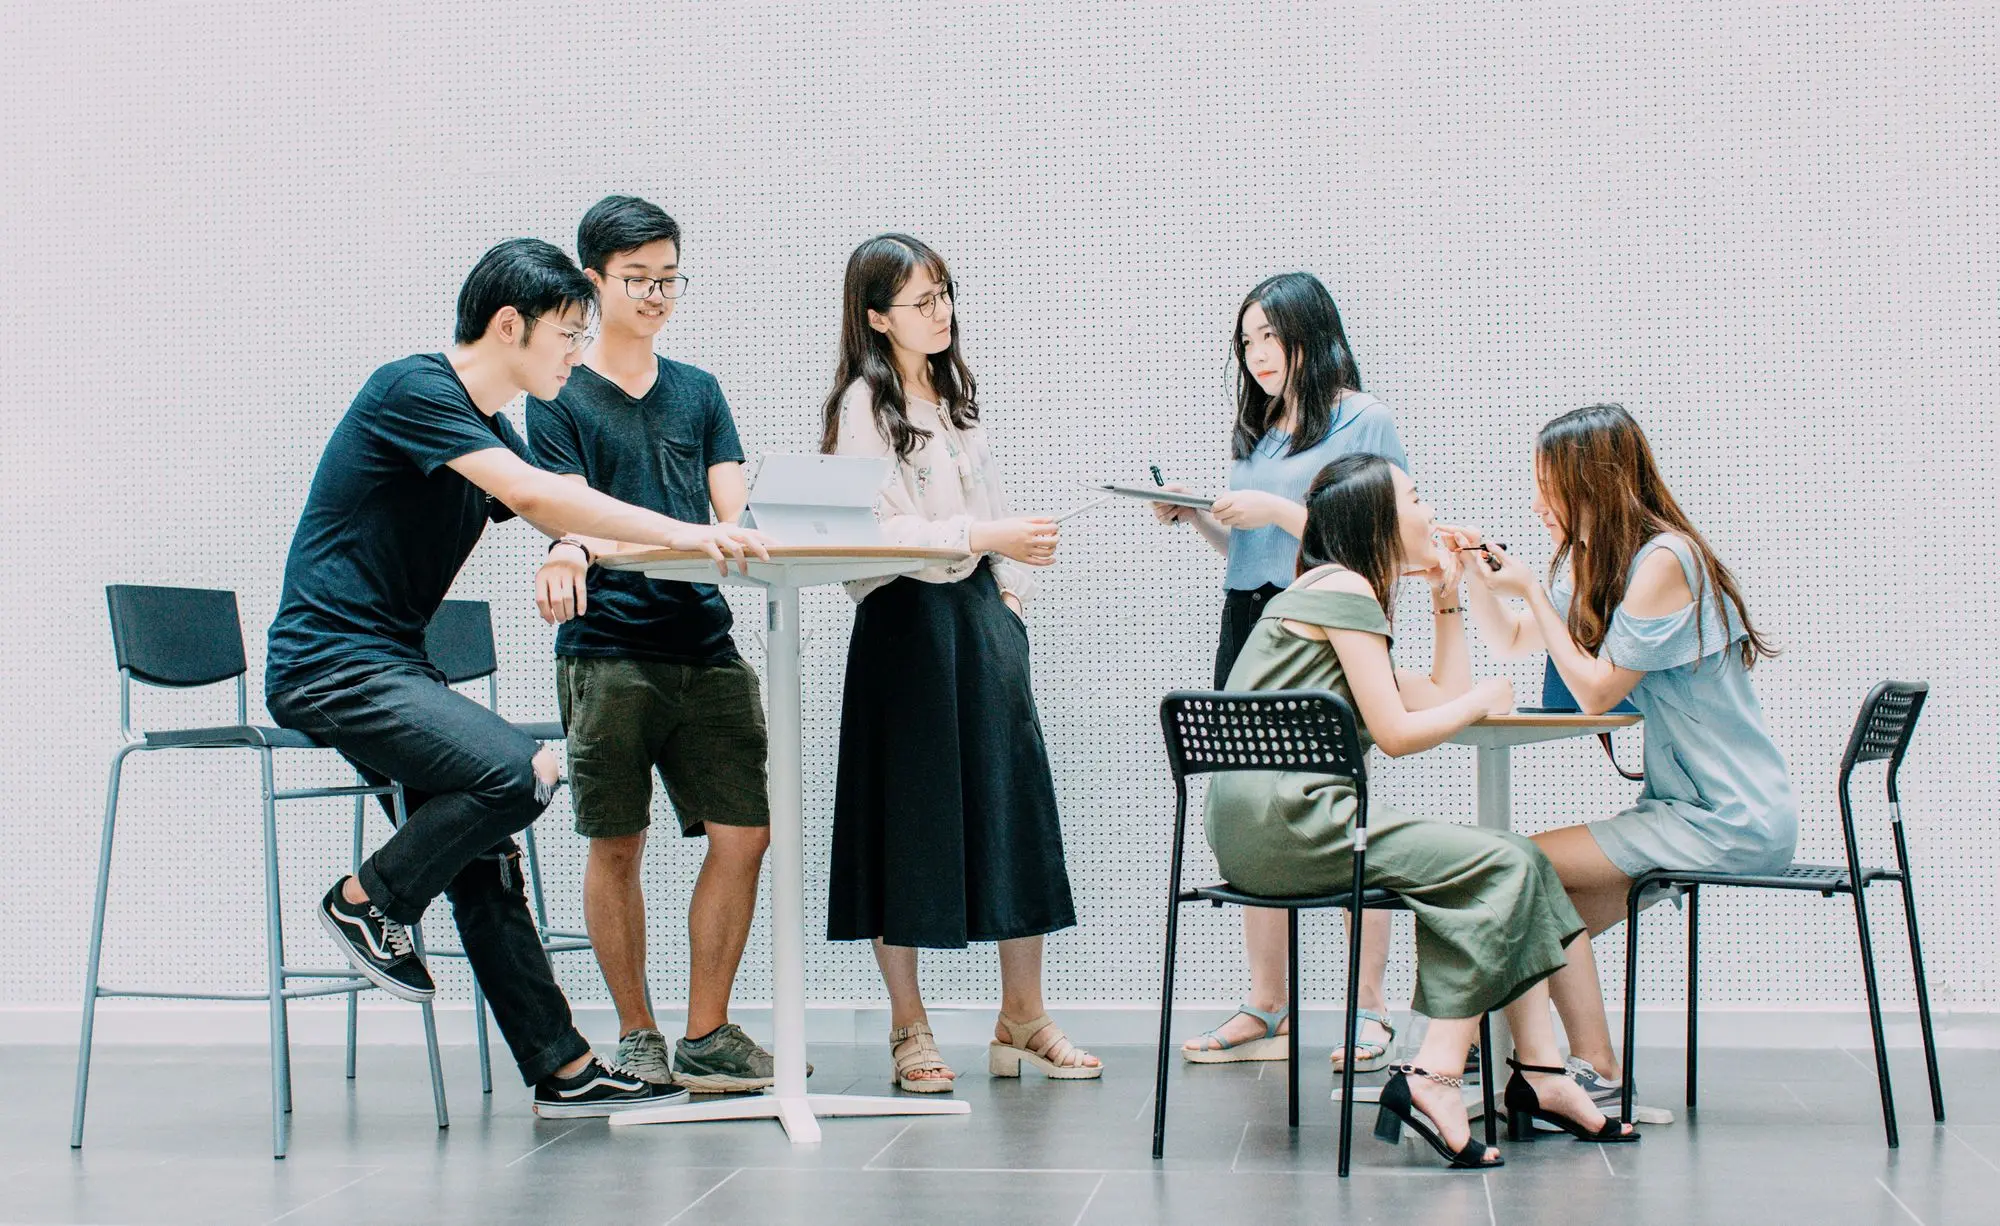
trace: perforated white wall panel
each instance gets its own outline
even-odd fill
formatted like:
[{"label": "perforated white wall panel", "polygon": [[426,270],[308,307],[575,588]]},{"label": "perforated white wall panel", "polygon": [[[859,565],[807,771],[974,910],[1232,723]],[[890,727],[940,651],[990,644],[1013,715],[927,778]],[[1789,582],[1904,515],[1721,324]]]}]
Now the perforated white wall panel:
[{"label": "perforated white wall panel", "polygon": [[[1940,1006],[1995,1004],[1994,673],[1988,661],[2000,622],[1994,416],[2000,25],[1986,3],[1332,4],[932,3],[540,6],[490,26],[486,5],[437,0],[420,5],[47,4],[0,14],[0,353],[0,572],[10,576],[0,746],[8,866],[0,893],[0,1004],[73,1002],[83,959],[101,787],[117,714],[101,586],[114,581],[236,588],[258,681],[284,550],[323,441],[372,367],[446,342],[459,278],[492,241],[524,233],[570,245],[582,209],[609,190],[645,194],[682,221],[692,288],[661,344],[719,375],[751,452],[810,449],[831,371],[840,269],[855,242],[888,227],[924,235],[954,262],[969,356],[1019,505],[1060,510],[1087,480],[1143,477],[1148,463],[1209,490],[1225,475],[1228,335],[1241,294],[1270,272],[1313,269],[1341,302],[1368,385],[1394,407],[1420,481],[1445,519],[1481,524],[1534,560],[1548,548],[1527,507],[1532,432],[1561,410],[1615,398],[1645,422],[1676,491],[1739,574],[1761,624],[1787,651],[1756,677],[1806,810],[1803,855],[1837,855],[1832,770],[1858,699],[1885,675],[1937,684],[1906,773],[1905,795]],[[1170,802],[1154,707],[1163,690],[1207,681],[1217,622],[1221,560],[1129,505],[1075,519],[1031,624],[1082,925],[1051,940],[1048,988],[1061,1003],[1154,1000]],[[261,967],[254,767],[248,757],[140,761],[129,776],[107,976],[254,985]],[[1815,899],[1742,895],[1708,906],[1706,1000],[1818,1008],[1858,1000],[1851,911]],[[552,715],[550,637],[528,602],[540,542],[519,524],[489,534],[457,590],[495,603],[508,713]],[[837,706],[850,608],[837,591],[807,601],[808,917],[821,926]],[[1609,814],[1631,791],[1581,742],[1521,753],[1514,785],[1521,830]],[[295,947],[320,945],[304,908],[346,860],[345,807],[294,805],[284,820],[284,877]],[[684,906],[700,847],[662,838],[648,863],[656,995],[684,994]],[[1377,765],[1381,796],[1440,819],[1471,819],[1470,751]],[[1186,928],[1185,999],[1233,999],[1243,984],[1233,918],[1193,912]],[[577,922],[582,853],[565,798],[540,823],[552,902]],[[810,945],[815,1000],[880,998],[866,948]],[[927,988],[938,1002],[994,998],[992,951],[928,956]],[[1879,903],[1888,996],[1910,997],[1894,901]],[[1338,929],[1312,919],[1313,998],[1332,994]],[[761,917],[741,979],[745,1000],[764,995],[769,945]],[[579,999],[602,999],[594,966],[571,957],[560,972]],[[1410,602],[1403,660],[1423,662],[1427,618]],[[189,699],[149,695],[150,718],[195,718]],[[1408,994],[1408,936],[1393,961],[1392,996]],[[1664,953],[1643,982],[1678,1000]],[[339,779],[335,765],[295,763],[290,777]],[[1530,697],[1538,663],[1510,670]]]}]

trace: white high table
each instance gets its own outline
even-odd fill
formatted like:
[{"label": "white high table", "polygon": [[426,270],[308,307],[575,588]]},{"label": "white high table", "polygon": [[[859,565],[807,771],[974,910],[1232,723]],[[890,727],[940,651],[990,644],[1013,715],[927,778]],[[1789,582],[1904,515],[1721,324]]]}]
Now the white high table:
[{"label": "white high table", "polygon": [[[1475,747],[1475,773],[1476,821],[1479,826],[1504,831],[1511,827],[1511,751],[1514,747],[1612,732],[1641,724],[1641,716],[1630,714],[1588,716],[1578,713],[1517,713],[1484,718],[1449,739],[1451,743]],[[1496,1012],[1491,1019],[1495,1052],[1481,1054],[1484,1069],[1503,1069],[1502,1059],[1513,1052],[1511,1038],[1504,1016]],[[1380,1087],[1356,1087],[1356,1102],[1377,1101]],[[1468,1086],[1465,1090],[1467,1105],[1476,1114],[1480,1109],[1480,1092]],[[1334,1095],[1337,1101],[1340,1092],[1336,1081]]]},{"label": "white high table", "polygon": [[803,856],[803,805],[799,590],[804,587],[901,574],[963,557],[957,552],[915,548],[770,546],[770,562],[751,559],[744,574],[733,563],[727,577],[718,575],[713,560],[696,552],[652,550],[605,556],[598,564],[659,579],[755,586],[764,592],[767,618],[766,683],[769,687],[773,985],[775,1086],[767,1093],[627,1111],[610,1117],[614,1126],[761,1118],[777,1118],[795,1145],[820,1142],[819,1116],[966,1115],[970,1104],[956,1099],[809,1094],[806,1087]]}]

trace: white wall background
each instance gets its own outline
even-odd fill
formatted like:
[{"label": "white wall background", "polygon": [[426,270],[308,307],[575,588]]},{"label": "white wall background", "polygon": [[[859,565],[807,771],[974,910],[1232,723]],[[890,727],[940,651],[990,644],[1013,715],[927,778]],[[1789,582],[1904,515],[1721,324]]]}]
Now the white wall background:
[{"label": "white wall background", "polygon": [[[447,341],[458,281],[488,244],[530,234],[570,246],[581,211],[610,190],[649,196],[682,221],[692,286],[661,347],[719,375],[751,453],[810,448],[832,365],[840,268],[855,242],[888,227],[922,234],[954,261],[969,356],[1019,504],[1068,507],[1081,481],[1141,477],[1148,462],[1212,490],[1224,477],[1229,327],[1244,290],[1273,271],[1312,269],[1342,304],[1368,385],[1394,405],[1420,480],[1441,513],[1547,557],[1528,507],[1530,438],[1556,412],[1616,398],[1645,422],[1677,492],[1741,577],[1761,626],[1787,649],[1757,680],[1806,809],[1802,856],[1836,856],[1832,770],[1858,699],[1884,675],[1936,684],[1904,781],[1939,1006],[2000,1004],[1995,845],[1996,432],[1990,402],[2000,248],[2000,21],[1987,3],[1321,3],[615,4],[507,8],[440,0],[423,5],[71,4],[0,12],[0,572],[12,581],[0,635],[0,815],[10,853],[0,906],[0,1005],[70,1005],[78,994],[115,691],[101,587],[111,581],[237,589],[257,682],[288,538],[325,437],[373,366]],[[1075,520],[1031,622],[1083,926],[1051,941],[1050,993],[1065,1003],[1154,1000],[1170,798],[1153,709],[1161,691],[1207,680],[1219,601],[1220,559],[1128,506]],[[250,758],[142,759],[129,775],[107,977],[254,986],[261,966],[254,768]],[[1708,1002],[1817,1008],[1859,1000],[1850,912],[1815,899],[1745,895],[1707,905]],[[528,602],[539,543],[517,524],[490,533],[457,590],[495,603],[509,713],[552,714],[550,637]],[[836,592],[808,605],[808,916],[821,924],[835,721],[849,610]],[[1519,829],[1606,815],[1630,793],[1583,742],[1524,753],[1515,775]],[[343,806],[293,806],[284,851],[295,947],[319,945],[304,908],[346,860]],[[656,995],[684,992],[682,910],[699,847],[662,838],[649,865]],[[1383,795],[1443,819],[1471,818],[1469,750],[1380,765]],[[1192,914],[1182,999],[1233,999],[1241,985],[1232,919]],[[870,1002],[880,989],[863,946],[810,946],[814,999]],[[575,922],[581,859],[565,798],[540,825],[556,910]],[[990,949],[926,960],[938,1001],[991,999],[997,988]],[[1892,897],[1880,902],[1890,1000],[1910,997]],[[762,998],[769,955],[760,917],[741,997]],[[603,999],[593,965],[570,957],[562,973],[578,1000]],[[1331,971],[1338,931],[1313,919],[1314,958]],[[1679,1001],[1664,946],[1645,991]],[[169,719],[198,713],[181,697],[143,708]],[[1415,605],[1405,660],[1427,651]],[[1408,993],[1406,936],[1391,993]]]}]

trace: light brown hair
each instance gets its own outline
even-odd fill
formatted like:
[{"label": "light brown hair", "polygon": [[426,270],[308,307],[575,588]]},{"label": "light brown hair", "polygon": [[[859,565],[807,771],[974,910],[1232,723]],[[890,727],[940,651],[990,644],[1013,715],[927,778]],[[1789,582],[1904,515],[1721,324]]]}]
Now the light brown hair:
[{"label": "light brown hair", "polygon": [[1665,532],[1680,535],[1691,544],[1700,577],[1693,587],[1699,645],[1705,603],[1715,594],[1725,614],[1732,607],[1746,632],[1740,654],[1746,668],[1777,651],[1753,629],[1737,582],[1668,491],[1642,429],[1620,404],[1596,404],[1564,414],[1545,425],[1538,435],[1535,452],[1538,479],[1565,540],[1550,564],[1552,581],[1566,559],[1570,563],[1575,589],[1567,617],[1568,630],[1580,647],[1594,655],[1603,646],[1613,614],[1626,595],[1632,561],[1649,540]]}]

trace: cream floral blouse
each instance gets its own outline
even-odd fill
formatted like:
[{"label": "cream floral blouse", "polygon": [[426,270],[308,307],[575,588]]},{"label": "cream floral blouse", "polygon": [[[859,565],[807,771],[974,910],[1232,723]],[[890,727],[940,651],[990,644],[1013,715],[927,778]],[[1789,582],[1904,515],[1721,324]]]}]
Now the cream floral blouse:
[{"label": "cream floral blouse", "polygon": [[[972,524],[1011,516],[983,427],[977,424],[961,431],[950,424],[937,404],[910,397],[909,412],[911,422],[931,435],[894,468],[874,508],[886,542],[896,546],[966,550]],[[841,401],[835,454],[894,458],[893,449],[875,424],[868,385],[859,379],[847,387]],[[1025,566],[995,553],[992,570],[999,590],[1025,602],[1036,588]],[[931,583],[952,583],[969,577],[976,569],[981,555],[970,555],[961,561],[928,567],[912,573],[912,578]],[[894,577],[848,582],[847,591],[858,602]]]}]

